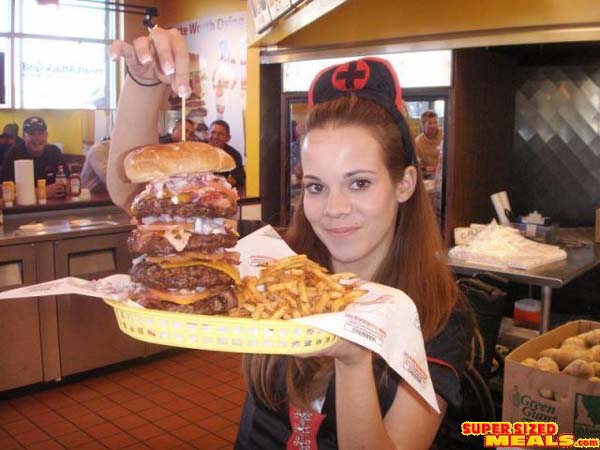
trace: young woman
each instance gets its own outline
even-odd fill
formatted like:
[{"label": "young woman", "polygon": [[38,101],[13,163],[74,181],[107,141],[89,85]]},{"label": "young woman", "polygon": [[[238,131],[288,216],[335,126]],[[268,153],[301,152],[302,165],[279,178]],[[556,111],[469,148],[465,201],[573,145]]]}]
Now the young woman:
[{"label": "young woman", "polygon": [[[314,80],[308,97],[312,107],[307,118],[301,152],[303,194],[286,237],[292,248],[336,272],[355,272],[362,278],[402,289],[412,298],[418,309],[433,381],[442,414],[438,414],[379,358],[361,346],[342,340],[324,351],[303,358],[265,355],[247,355],[243,363],[249,389],[242,416],[236,449],[426,449],[431,446],[448,404],[460,403],[459,375],[466,362],[471,331],[466,310],[444,261],[441,236],[416,163],[412,139],[401,109],[401,92],[394,73],[382,59],[367,58],[327,69]],[[153,68],[137,76],[149,75],[144,84],[160,80],[176,88],[188,69],[181,64],[168,78],[163,74],[173,61],[183,61],[179,39],[172,35],[153,35],[152,43],[136,44],[131,48],[123,43],[114,44],[112,50],[134,66],[152,56],[145,45],[154,46],[156,58],[149,61]],[[122,136],[124,124],[119,123],[122,110],[140,119],[140,110],[159,103],[145,100],[132,104],[147,88],[127,82],[119,102],[111,149],[115,173],[125,150],[150,140]],[[133,191],[115,185],[123,199]],[[154,116],[146,118],[155,124]]]}]

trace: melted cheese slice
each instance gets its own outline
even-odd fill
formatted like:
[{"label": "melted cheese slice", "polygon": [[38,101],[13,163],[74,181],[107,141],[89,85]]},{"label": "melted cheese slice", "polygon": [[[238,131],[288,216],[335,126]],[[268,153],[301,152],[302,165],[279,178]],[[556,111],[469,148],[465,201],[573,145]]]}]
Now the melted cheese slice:
[{"label": "melted cheese slice", "polygon": [[166,230],[163,235],[166,240],[176,249],[176,251],[180,252],[186,247],[191,236],[191,233],[185,231],[179,230]]}]

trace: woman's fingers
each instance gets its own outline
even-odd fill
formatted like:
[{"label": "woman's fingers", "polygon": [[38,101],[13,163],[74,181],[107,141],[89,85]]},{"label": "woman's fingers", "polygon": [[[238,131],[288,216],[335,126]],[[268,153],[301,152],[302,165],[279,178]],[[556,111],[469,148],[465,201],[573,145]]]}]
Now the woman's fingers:
[{"label": "woman's fingers", "polygon": [[165,30],[159,27],[154,27],[149,36],[140,37],[134,40],[132,45],[122,41],[114,41],[110,47],[110,55],[113,60],[123,57],[131,73],[149,79],[158,80],[170,84],[173,91],[183,98],[190,95],[189,78],[189,58],[184,38],[177,29]]},{"label": "woman's fingers", "polygon": [[111,43],[109,50],[110,58],[114,61],[118,60],[122,56],[123,46],[128,46],[130,45],[125,42],[120,40],[116,40]]},{"label": "woman's fingers", "polygon": [[[144,45],[141,38],[139,38],[134,41],[133,45],[123,41],[115,41],[111,44],[109,52],[110,52],[111,59],[116,60],[122,57],[129,70],[135,75],[139,76],[145,74],[147,71],[147,67],[142,64],[138,55],[138,49],[141,49]],[[149,49],[149,45],[146,43],[146,49]],[[142,51],[142,55],[147,55],[143,50]]]},{"label": "woman's fingers", "polygon": [[133,42],[133,46],[138,61],[140,65],[148,66],[153,60],[151,45],[149,38],[144,36],[136,39]]},{"label": "woman's fingers", "polygon": [[186,97],[190,95],[191,91],[189,83],[189,56],[185,42],[183,37],[179,31],[175,29],[169,30],[170,43],[173,56],[174,54],[175,76],[172,85],[173,90],[181,97]]},{"label": "woman's fingers", "polygon": [[159,68],[166,77],[171,77],[175,72],[174,58],[171,50],[171,46],[169,36],[166,30],[157,27],[150,33],[150,39],[152,42],[158,62]]}]

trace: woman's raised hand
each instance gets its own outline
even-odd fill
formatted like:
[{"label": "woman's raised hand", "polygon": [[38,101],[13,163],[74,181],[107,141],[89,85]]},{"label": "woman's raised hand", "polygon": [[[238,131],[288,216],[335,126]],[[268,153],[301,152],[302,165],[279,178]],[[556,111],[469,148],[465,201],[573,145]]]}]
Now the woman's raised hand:
[{"label": "woman's raised hand", "polygon": [[132,44],[118,40],[113,42],[110,47],[110,53],[111,59],[116,60],[123,57],[130,73],[139,84],[148,85],[159,82],[170,85],[172,90],[182,97],[186,97],[190,94],[189,79],[189,58],[187,48],[183,36],[176,28],[166,30],[158,27],[153,28],[149,35],[136,38]]}]

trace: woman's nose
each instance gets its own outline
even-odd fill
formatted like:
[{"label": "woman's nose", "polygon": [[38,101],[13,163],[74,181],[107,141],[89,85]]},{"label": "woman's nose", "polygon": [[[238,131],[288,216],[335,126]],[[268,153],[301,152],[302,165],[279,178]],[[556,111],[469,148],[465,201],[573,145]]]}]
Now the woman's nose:
[{"label": "woman's nose", "polygon": [[332,190],[329,194],[326,202],[324,214],[331,216],[339,216],[347,214],[351,211],[351,204],[349,199],[345,193],[340,191],[336,191]]}]

